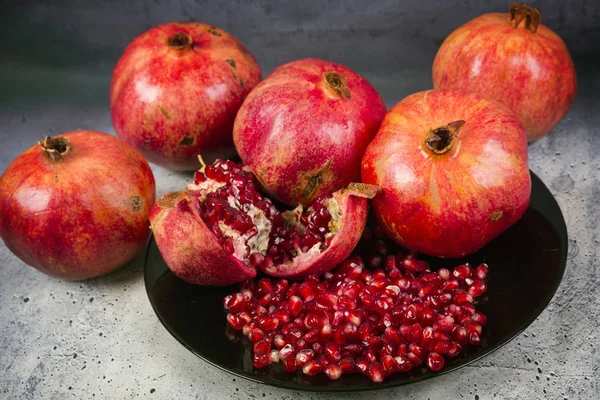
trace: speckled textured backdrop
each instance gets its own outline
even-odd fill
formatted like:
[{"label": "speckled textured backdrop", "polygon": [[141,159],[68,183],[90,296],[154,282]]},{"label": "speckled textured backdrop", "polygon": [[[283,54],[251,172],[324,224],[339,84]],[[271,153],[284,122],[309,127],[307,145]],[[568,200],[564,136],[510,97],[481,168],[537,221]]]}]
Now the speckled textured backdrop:
[{"label": "speckled textured backdrop", "polygon": [[[80,283],[69,283],[47,277],[24,265],[0,243],[0,399],[176,398],[219,399],[381,399],[394,398],[417,399],[600,399],[600,295],[599,249],[600,245],[600,129],[599,94],[600,9],[597,1],[560,1],[533,2],[542,12],[542,20],[564,38],[573,55],[579,75],[579,93],[569,116],[547,137],[530,146],[530,167],[549,187],[563,210],[571,238],[566,275],[552,303],[522,335],[499,351],[470,366],[440,378],[392,390],[354,394],[304,394],[251,383],[233,377],[196,358],[173,339],[155,317],[145,294],[140,259],[108,276]],[[508,2],[454,1],[320,1],[187,1],[99,0],[91,1],[20,2],[3,6],[0,16],[2,51],[0,70],[0,172],[18,154],[46,135],[82,128],[113,132],[108,111],[108,91],[111,69],[127,42],[150,26],[170,20],[197,20],[216,24],[238,36],[256,56],[266,75],[275,65],[297,58],[312,56],[342,62],[368,77],[390,107],[408,94],[431,87],[430,66],[441,40],[459,24],[486,11],[505,11]],[[189,176],[154,167],[159,194],[182,186]]]}]

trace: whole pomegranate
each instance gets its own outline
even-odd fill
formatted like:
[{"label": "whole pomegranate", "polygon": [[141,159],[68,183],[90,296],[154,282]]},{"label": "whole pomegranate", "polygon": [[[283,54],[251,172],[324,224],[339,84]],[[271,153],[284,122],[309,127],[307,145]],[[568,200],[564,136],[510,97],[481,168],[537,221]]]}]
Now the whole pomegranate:
[{"label": "whole pomegranate", "polygon": [[132,259],[145,245],[149,236],[148,214],[155,197],[155,181],[149,165],[138,151],[107,133],[80,130],[48,138],[18,156],[8,167],[0,179],[0,235],[8,248],[27,264],[49,275],[69,280],[79,280],[99,276],[117,269]]},{"label": "whole pomegranate", "polygon": [[343,65],[317,59],[305,59],[288,63],[277,68],[250,93],[240,109],[235,121],[233,135],[236,149],[242,159],[251,169],[265,189],[273,196],[284,203],[292,205],[300,204],[307,205],[320,196],[328,195],[352,182],[360,180],[360,161],[365,149],[377,131],[386,111],[384,103],[367,80]]},{"label": "whole pomegranate", "polygon": [[197,156],[200,152],[206,158],[215,158],[233,153],[232,129],[235,116],[245,97],[261,78],[259,66],[245,47],[232,35],[211,25],[193,22],[161,24],[140,35],[131,42],[114,68],[110,92],[110,105],[114,128],[120,138],[139,149],[150,162],[175,170],[194,170],[199,168]]},{"label": "whole pomegranate", "polygon": [[270,275],[293,278],[301,278],[311,274],[321,274],[333,268],[350,254],[358,242],[365,226],[368,210],[367,198],[375,194],[376,188],[370,185],[354,184],[329,196],[317,199],[306,211],[300,206],[294,210],[279,212],[270,200],[259,193],[250,169],[228,161],[217,160],[214,164],[204,167],[196,173],[194,182],[181,192],[171,192],[158,199],[150,212],[150,220],[157,245],[166,263],[177,276],[191,283],[205,285],[225,285],[242,281],[255,276],[258,268]]},{"label": "whole pomegranate", "polygon": [[527,166],[527,141],[523,126],[515,114],[500,103],[485,99],[474,93],[453,89],[439,89],[416,93],[405,98],[390,110],[383,122],[378,134],[366,150],[362,163],[363,182],[380,186],[380,191],[373,201],[375,214],[386,234],[405,248],[439,257],[461,257],[476,251],[516,222],[527,209],[531,190],[530,175]]},{"label": "whole pomegranate", "polygon": [[433,63],[433,88],[462,88],[503,103],[516,113],[524,125],[529,143],[545,135],[564,118],[574,100],[577,85],[574,65],[567,48],[559,36],[540,22],[541,18],[538,10],[527,6],[513,3],[509,13],[493,13],[480,16],[468,22],[451,33],[442,44]]}]

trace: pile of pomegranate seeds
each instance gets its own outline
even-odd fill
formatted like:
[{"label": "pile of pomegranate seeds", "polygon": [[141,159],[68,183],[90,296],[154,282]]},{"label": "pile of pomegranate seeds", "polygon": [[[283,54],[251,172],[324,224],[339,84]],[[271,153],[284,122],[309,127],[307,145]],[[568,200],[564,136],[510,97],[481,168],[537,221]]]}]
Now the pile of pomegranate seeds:
[{"label": "pile of pomegranate seeds", "polygon": [[[204,199],[198,205],[200,214],[204,222],[229,252],[233,254],[236,250],[232,236],[242,236],[246,243],[257,243],[240,252],[251,267],[256,267],[261,264],[265,267],[289,262],[298,255],[298,251],[305,253],[319,243],[320,252],[328,247],[334,237],[330,233],[329,224],[332,218],[325,204],[327,199],[323,198],[317,199],[303,214],[301,209],[280,213],[270,200],[260,193],[250,170],[229,160],[218,160],[214,163],[206,166],[204,172],[197,171],[194,176],[194,184],[190,187],[192,190],[202,188],[203,184],[211,180],[211,185],[207,185]],[[268,236],[260,240],[256,240],[263,230],[269,229]],[[264,217],[257,217],[259,210],[264,213]],[[232,230],[236,231],[236,235],[226,234]],[[259,242],[264,243],[262,249]]]},{"label": "pile of pomegranate seeds", "polygon": [[272,363],[281,362],[284,370],[291,373],[300,368],[306,376],[323,373],[331,379],[337,379],[343,374],[361,372],[375,382],[381,382],[386,376],[398,372],[407,372],[424,364],[432,371],[442,370],[445,362],[444,357],[457,357],[466,344],[478,345],[487,317],[474,309],[473,300],[486,291],[487,264],[481,264],[476,269],[466,264],[458,266],[452,271],[442,268],[435,272],[430,271],[428,264],[404,253],[383,257],[384,251],[368,257],[369,270],[359,256],[352,256],[335,270],[325,274],[321,280],[313,276],[300,283],[269,279],[249,280],[242,284],[240,292],[224,297],[224,307],[228,310],[227,323],[233,329],[242,331],[253,344],[252,364],[256,368],[262,368]]}]

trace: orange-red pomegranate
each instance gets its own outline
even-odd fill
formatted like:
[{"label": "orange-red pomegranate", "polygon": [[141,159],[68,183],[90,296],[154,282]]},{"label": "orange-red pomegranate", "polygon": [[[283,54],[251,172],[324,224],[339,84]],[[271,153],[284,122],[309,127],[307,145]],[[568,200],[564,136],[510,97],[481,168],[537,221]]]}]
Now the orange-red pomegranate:
[{"label": "orange-red pomegranate", "polygon": [[150,162],[175,170],[194,170],[200,167],[197,156],[200,152],[206,160],[233,153],[232,129],[235,116],[245,97],[262,77],[258,64],[242,43],[228,33],[211,25],[192,22],[164,24],[153,28],[134,39],[126,49],[114,69],[111,86],[110,101],[113,125],[120,138],[139,149]]},{"label": "orange-red pomegranate", "polygon": [[300,206],[294,210],[281,212],[259,192],[249,167],[218,159],[214,164],[204,167],[196,173],[194,182],[185,191],[168,193],[159,199],[150,211],[150,218],[157,245],[166,263],[177,276],[191,283],[205,285],[225,285],[242,281],[255,276],[258,268],[270,275],[297,279],[312,274],[321,274],[333,268],[349,255],[359,241],[366,222],[369,198],[375,194],[376,188],[370,185],[352,184],[347,188],[316,200],[305,210]]},{"label": "orange-red pomegranate", "polygon": [[235,121],[233,136],[236,148],[241,158],[251,169],[265,189],[273,196],[284,203],[292,205],[300,204],[307,205],[320,196],[329,195],[334,191],[360,180],[360,160],[370,140],[374,137],[386,111],[382,100],[367,80],[344,65],[316,59],[304,59],[280,66],[251,92],[240,109]]},{"label": "orange-red pomegranate", "polygon": [[421,92],[408,96],[391,109],[384,120],[378,134],[366,150],[362,163],[362,182],[380,186],[380,191],[373,200],[374,211],[384,231],[395,241],[408,249],[439,257],[461,257],[476,251],[516,222],[526,210],[530,198],[531,184],[527,161],[527,141],[523,126],[515,114],[500,103],[485,99],[473,93],[454,89],[440,89]]},{"label": "orange-red pomegranate", "polygon": [[148,214],[155,197],[155,181],[149,165],[138,151],[111,135],[92,131],[75,131],[48,138],[18,156],[8,167],[0,179],[0,235],[8,248],[27,264],[49,275],[69,280],[80,280],[98,276],[117,269],[129,261],[145,246],[150,232]]},{"label": "orange-red pomegranate", "polygon": [[545,135],[564,118],[575,97],[577,82],[573,61],[562,39],[541,22],[539,10],[527,6],[513,3],[509,13],[495,13],[482,15],[468,22],[449,35],[440,47],[433,64],[433,88],[460,88],[473,91],[504,104],[516,113],[524,125],[529,142]]}]

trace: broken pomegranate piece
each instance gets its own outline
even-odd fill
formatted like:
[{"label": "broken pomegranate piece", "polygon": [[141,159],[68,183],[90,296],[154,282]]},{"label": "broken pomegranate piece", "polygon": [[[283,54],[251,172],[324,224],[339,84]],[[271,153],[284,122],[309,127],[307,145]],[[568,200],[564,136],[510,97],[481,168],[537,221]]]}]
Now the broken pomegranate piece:
[{"label": "broken pomegranate piece", "polygon": [[356,183],[334,193],[330,196],[317,199],[305,210],[300,206],[293,210],[280,212],[269,199],[261,194],[249,168],[227,160],[218,160],[195,173],[194,180],[185,191],[166,194],[157,201],[150,214],[150,218],[157,245],[166,263],[175,274],[188,282],[205,285],[225,285],[243,281],[256,275],[257,268],[270,275],[298,279],[311,274],[319,275],[332,269],[350,254],[358,242],[365,227],[368,210],[368,198],[372,198],[378,189],[374,186]]}]

